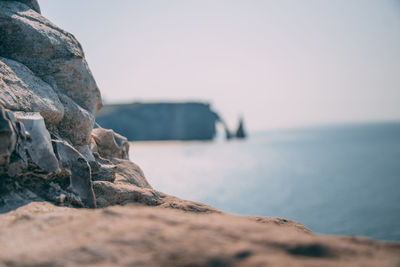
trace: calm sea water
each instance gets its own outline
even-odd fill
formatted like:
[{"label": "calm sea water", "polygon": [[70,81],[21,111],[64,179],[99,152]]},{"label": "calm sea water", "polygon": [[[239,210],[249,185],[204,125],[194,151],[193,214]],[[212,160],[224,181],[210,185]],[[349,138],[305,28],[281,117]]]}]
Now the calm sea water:
[{"label": "calm sea water", "polygon": [[205,203],[227,212],[243,215],[255,215],[283,217],[301,222],[316,233],[333,234],[360,235],[382,240],[400,240],[400,123],[384,123],[324,127],[296,130],[277,131],[254,134],[244,141],[186,142],[133,143],[131,149],[131,159],[141,166],[153,187],[161,191],[183,198]]}]

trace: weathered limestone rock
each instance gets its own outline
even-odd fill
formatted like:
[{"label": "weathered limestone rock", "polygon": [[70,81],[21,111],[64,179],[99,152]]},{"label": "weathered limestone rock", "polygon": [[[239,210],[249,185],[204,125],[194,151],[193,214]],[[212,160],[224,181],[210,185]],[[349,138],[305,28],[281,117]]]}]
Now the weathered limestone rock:
[{"label": "weathered limestone rock", "polygon": [[180,199],[155,190],[151,188],[145,188],[136,186],[132,184],[118,182],[114,183],[105,181],[95,181],[93,184],[94,191],[97,199],[97,203],[98,207],[106,207],[116,205],[122,205],[130,203],[139,203],[151,206],[155,206],[163,208],[182,210],[182,211],[198,213],[223,213],[220,211],[202,203]]},{"label": "weathered limestone rock", "polygon": [[93,184],[94,191],[96,195],[97,201],[99,207],[105,207],[113,205],[118,205],[125,204],[131,202],[136,202],[141,203],[152,206],[157,206],[162,204],[161,198],[157,191],[151,189],[143,188],[138,187],[133,185],[113,183],[105,181],[95,181]]},{"label": "weathered limestone rock", "polygon": [[143,188],[152,188],[151,186],[146,179],[144,174],[141,168],[136,164],[129,160],[123,159],[114,158],[111,162],[116,166],[115,175],[115,183],[121,183],[130,184]]},{"label": "weathered limestone rock", "polygon": [[14,112],[7,110],[0,106],[0,136],[1,140],[0,153],[1,162],[0,167],[0,209],[7,209],[18,204],[40,199],[36,197],[64,205],[68,204],[77,206],[96,207],[91,180],[91,172],[89,164],[83,155],[65,141],[53,140],[53,145],[50,135],[45,126],[44,120],[39,113]]},{"label": "weathered limestone rock", "polygon": [[92,182],[91,169],[89,164],[83,155],[78,151],[70,145],[64,141],[53,140],[53,142],[58,158],[63,169],[69,170],[71,174],[70,179],[70,186],[72,191],[77,194],[88,207],[92,208],[96,208],[96,202],[92,186]]},{"label": "weathered limestone rock", "polygon": [[129,159],[129,143],[126,137],[120,135],[114,132],[113,130],[100,128],[97,128],[92,130],[92,136],[95,141],[96,145],[96,151],[103,157],[108,158],[112,158]]},{"label": "weathered limestone rock", "polygon": [[24,124],[16,119],[14,113],[8,110],[3,110],[11,126],[11,130],[12,130],[15,137],[15,144],[10,151],[11,152],[11,156],[6,164],[7,166],[7,170],[1,172],[6,172],[9,176],[14,177],[22,173],[22,171],[28,167],[28,158],[26,146],[27,140],[29,134],[26,130]]},{"label": "weathered limestone rock", "polygon": [[[61,137],[66,138],[75,145],[87,145],[90,141],[90,133],[93,127],[94,117],[102,105],[100,92],[90,71],[79,43],[71,34],[62,30],[26,5],[15,1],[0,1],[0,57],[7,58],[0,67],[0,78],[2,71],[7,80],[0,79],[0,97],[4,106],[13,110],[30,111],[40,112],[45,119],[50,131],[59,130]],[[28,101],[28,97],[32,97],[32,101]],[[15,71],[15,77],[11,73]],[[26,3],[31,1],[22,1]]]},{"label": "weathered limestone rock", "polygon": [[90,144],[91,138],[91,134],[95,120],[93,115],[89,112],[78,105],[69,97],[63,94],[59,94],[59,98],[61,102],[64,106],[64,116],[61,122],[57,126],[58,132],[60,136],[69,140],[73,144],[77,146],[81,146]]},{"label": "weathered limestone rock", "polygon": [[[145,178],[142,170],[135,164],[129,161],[129,144],[127,139],[111,130],[100,128],[93,130],[94,116],[101,106],[100,94],[86,62],[81,46],[72,35],[60,29],[40,15],[34,1],[0,1],[0,104],[12,111],[2,108],[0,116],[0,161],[1,165],[0,176],[4,178],[7,195],[7,199],[27,197],[27,200],[37,200],[35,196],[58,204],[91,207],[96,207],[96,196],[101,206],[115,205],[133,201],[162,206],[181,207],[178,200],[153,190]],[[95,190],[98,195],[94,195],[92,180],[95,181]]]},{"label": "weathered limestone rock", "polygon": [[30,159],[38,166],[42,169],[51,172],[56,172],[60,170],[57,158],[55,156],[51,142],[51,138],[49,133],[46,128],[43,118],[39,113],[35,113],[15,112],[14,114],[16,119],[24,125],[26,130],[29,134],[26,143],[26,150],[28,151]]},{"label": "weathered limestone rock", "polygon": [[92,175],[92,180],[95,181],[103,181],[114,182],[116,178],[116,176],[117,166],[115,165],[110,161],[101,157],[96,152],[92,154],[95,156],[95,161],[89,161],[90,167],[91,165]]},{"label": "weathered limestone rock", "polygon": [[4,168],[8,167],[11,155],[14,150],[16,143],[16,136],[14,131],[13,126],[7,116],[4,108],[0,106],[0,167]]},{"label": "weathered limestone rock", "polygon": [[[92,179],[150,188],[140,168],[128,161],[129,145],[126,138],[115,133],[111,130],[96,130],[92,136],[95,115],[102,105],[99,91],[85,60],[81,46],[72,35],[62,30],[40,15],[40,8],[35,0],[9,1],[0,0],[0,167],[1,182],[0,187],[0,206],[3,199],[22,198],[27,197],[27,200],[38,200],[31,195],[63,205],[67,203],[77,206],[96,207],[96,200],[92,186]],[[108,204],[117,204],[112,201]]]},{"label": "weathered limestone rock", "polygon": [[4,58],[0,58],[0,103],[9,110],[32,112],[39,112],[45,120],[48,126],[58,124],[64,115],[64,108],[57,95],[50,86],[32,73],[27,67],[22,64],[12,60]]},{"label": "weathered limestone rock", "polygon": [[0,1],[0,37],[0,56],[12,59],[25,65],[37,75],[58,91],[69,96],[79,105],[95,115],[102,105],[100,92],[86,62],[81,46],[73,35],[59,28],[48,20],[35,11],[26,9],[25,6],[13,1]]}]

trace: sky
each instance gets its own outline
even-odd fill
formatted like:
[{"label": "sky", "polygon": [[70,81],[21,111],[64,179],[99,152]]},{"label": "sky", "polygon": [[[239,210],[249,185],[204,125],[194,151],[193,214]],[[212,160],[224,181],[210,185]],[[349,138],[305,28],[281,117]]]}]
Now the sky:
[{"label": "sky", "polygon": [[114,0],[39,0],[43,15],[62,28],[74,34],[82,45],[89,65],[100,89],[105,103],[145,101],[207,101],[232,126],[236,123],[238,116],[244,116],[246,127],[252,131],[323,124],[356,122],[400,120],[400,0],[275,0]]}]

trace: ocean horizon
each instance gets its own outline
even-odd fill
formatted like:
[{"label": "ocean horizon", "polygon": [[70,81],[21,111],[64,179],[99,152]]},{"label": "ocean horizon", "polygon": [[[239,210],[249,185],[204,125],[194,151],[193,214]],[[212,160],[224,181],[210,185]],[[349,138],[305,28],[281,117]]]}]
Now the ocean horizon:
[{"label": "ocean horizon", "polygon": [[181,142],[177,141],[161,142],[133,142],[130,151],[131,160],[141,166],[150,184],[158,190],[178,197],[208,204],[225,212],[242,215],[251,215],[288,218],[302,223],[316,233],[332,235],[352,235],[363,236],[379,240],[400,241],[400,122],[386,122],[382,123],[362,123],[319,126],[258,132],[249,134],[249,139],[226,141],[221,138],[208,142]]}]

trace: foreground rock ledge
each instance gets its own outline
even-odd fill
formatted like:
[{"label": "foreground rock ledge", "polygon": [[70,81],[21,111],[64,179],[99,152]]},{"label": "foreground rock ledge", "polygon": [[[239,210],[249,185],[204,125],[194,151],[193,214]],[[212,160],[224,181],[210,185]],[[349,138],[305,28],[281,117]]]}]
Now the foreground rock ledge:
[{"label": "foreground rock ledge", "polygon": [[34,202],[16,210],[0,216],[0,266],[73,266],[78,265],[117,266],[400,266],[400,245],[375,242],[368,239],[349,237],[335,237],[317,236],[295,225],[280,224],[278,219],[265,219],[213,213],[209,214],[199,214],[160,208],[135,205],[117,206],[94,210],[66,208],[54,206],[46,202]]}]

